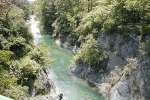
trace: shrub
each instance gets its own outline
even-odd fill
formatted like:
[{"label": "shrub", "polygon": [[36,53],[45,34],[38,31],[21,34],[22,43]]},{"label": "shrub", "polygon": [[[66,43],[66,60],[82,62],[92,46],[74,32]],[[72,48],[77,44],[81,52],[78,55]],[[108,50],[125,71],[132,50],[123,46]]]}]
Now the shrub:
[{"label": "shrub", "polygon": [[139,65],[137,64],[137,60],[134,58],[129,58],[131,59],[127,59],[128,63],[126,66],[125,65],[122,71],[123,74],[127,74],[131,73],[132,70],[137,68]]},{"label": "shrub", "polygon": [[13,52],[4,50],[0,50],[0,63],[5,62],[5,63],[8,62],[13,54]]},{"label": "shrub", "polygon": [[49,57],[50,54],[49,53],[50,48],[45,44],[41,43],[39,43],[37,48],[36,46],[32,51],[32,52],[29,53],[30,58],[38,63],[42,68],[47,69],[52,61]]},{"label": "shrub", "polygon": [[85,39],[86,39],[86,41],[82,46],[77,52],[77,54],[74,58],[74,61],[77,62],[82,62],[87,63],[91,66],[101,65],[99,64],[103,62],[101,61],[104,61],[107,57],[106,53],[102,52],[98,46],[98,41],[97,41],[94,39],[92,34],[88,35]]},{"label": "shrub", "polygon": [[112,85],[110,86],[113,86],[118,82],[121,77],[120,69],[119,69],[117,65],[116,68],[110,72],[110,73],[106,80],[107,80],[108,83]]}]

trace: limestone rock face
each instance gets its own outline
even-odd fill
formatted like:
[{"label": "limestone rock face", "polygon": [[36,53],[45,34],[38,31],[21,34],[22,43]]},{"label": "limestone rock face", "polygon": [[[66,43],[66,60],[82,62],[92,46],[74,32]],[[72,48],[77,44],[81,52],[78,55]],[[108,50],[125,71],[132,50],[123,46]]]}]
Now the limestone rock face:
[{"label": "limestone rock face", "polygon": [[[104,96],[107,100],[150,100],[150,94],[149,96],[150,90],[150,54],[149,56],[150,50],[150,36],[146,36],[144,42],[139,41],[139,39],[138,35],[134,33],[130,33],[126,36],[116,33],[113,33],[109,34],[100,34],[98,38],[98,40],[100,47],[103,51],[107,53],[108,57],[108,62],[106,66],[107,70],[103,75],[94,70],[96,69],[90,68],[87,64],[83,64],[73,63],[70,68],[70,73],[87,80],[92,83],[97,87],[98,87],[100,91]],[[135,62],[130,63],[129,59],[136,59]],[[118,68],[118,70],[117,71],[114,69]],[[105,90],[109,90],[110,91],[105,91]],[[136,63],[136,65],[133,64]],[[126,69],[126,70],[123,69],[127,68]],[[111,86],[111,87],[108,86],[112,85]],[[129,67],[124,67],[127,66]]]}]

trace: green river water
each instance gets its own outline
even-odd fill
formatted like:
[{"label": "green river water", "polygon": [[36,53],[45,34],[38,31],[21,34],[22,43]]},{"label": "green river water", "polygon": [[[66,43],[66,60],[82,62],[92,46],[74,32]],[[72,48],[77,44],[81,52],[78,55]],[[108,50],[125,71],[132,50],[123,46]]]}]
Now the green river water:
[{"label": "green river water", "polygon": [[69,70],[68,72],[70,61],[73,57],[73,53],[71,51],[64,49],[60,47],[54,43],[52,38],[48,35],[43,35],[43,38],[47,45],[50,46],[51,58],[55,59],[55,61],[51,63],[50,73],[52,73],[52,79],[56,82],[56,86],[57,84],[58,88],[60,88],[63,93],[65,97],[65,100],[104,100],[101,94],[99,94],[95,88],[91,86],[84,80],[78,78],[74,76],[69,75]]},{"label": "green river water", "polygon": [[[70,61],[73,57],[73,53],[71,51],[64,49],[60,47],[54,43],[52,37],[51,39],[50,35],[42,35],[41,37],[40,31],[38,27],[38,23],[40,22],[35,20],[35,16],[31,16],[31,18],[28,22],[30,25],[32,34],[33,34],[34,39],[34,43],[37,45],[38,41],[39,43],[42,37],[44,41],[51,49],[50,50],[51,55],[50,57],[56,60],[51,64],[50,73],[49,77],[56,83],[56,85],[64,95],[63,100],[104,100],[101,94],[99,94],[97,90],[93,87],[89,85],[86,81],[78,78],[74,76],[69,75],[69,69]],[[57,88],[56,90],[58,90]],[[56,94],[55,92],[54,94]]]}]

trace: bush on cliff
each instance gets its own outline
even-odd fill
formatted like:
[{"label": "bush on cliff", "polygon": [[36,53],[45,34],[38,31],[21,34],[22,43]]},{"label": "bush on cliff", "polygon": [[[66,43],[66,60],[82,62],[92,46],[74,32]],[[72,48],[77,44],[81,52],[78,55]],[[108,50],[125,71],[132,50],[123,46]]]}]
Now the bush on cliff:
[{"label": "bush on cliff", "polygon": [[82,46],[77,52],[77,54],[74,58],[75,63],[76,62],[77,62],[81,63],[79,62],[89,63],[87,64],[91,67],[94,67],[98,69],[99,71],[100,69],[104,70],[103,66],[101,66],[101,64],[105,59],[106,61],[107,57],[106,53],[105,53],[99,48],[98,41],[97,41],[94,39],[92,34],[89,34],[85,39],[86,41]]}]

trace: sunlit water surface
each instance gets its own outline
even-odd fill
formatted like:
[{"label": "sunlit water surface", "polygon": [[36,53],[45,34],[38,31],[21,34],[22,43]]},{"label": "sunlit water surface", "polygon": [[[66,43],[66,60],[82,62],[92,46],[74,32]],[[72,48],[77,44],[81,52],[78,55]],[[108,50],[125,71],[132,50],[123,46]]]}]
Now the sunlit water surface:
[{"label": "sunlit water surface", "polygon": [[34,42],[36,43],[42,39],[43,39],[46,44],[51,48],[50,52],[51,54],[51,58],[55,59],[55,61],[51,64],[50,73],[50,78],[55,81],[56,84],[59,89],[63,92],[64,96],[63,100],[104,100],[101,94],[99,94],[95,88],[89,85],[86,81],[73,76],[69,75],[68,71],[70,63],[70,61],[73,57],[73,53],[71,51],[63,49],[54,43],[52,38],[48,35],[41,35],[38,26],[39,21],[36,21],[34,16],[31,16],[30,25],[31,23],[31,31],[33,34],[34,38]]}]

